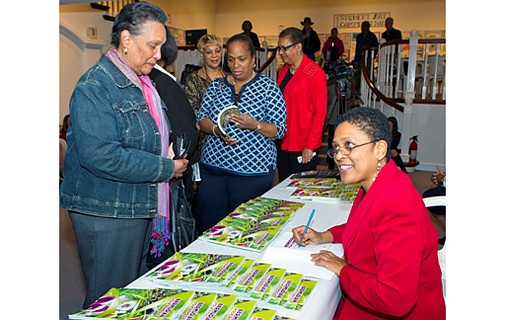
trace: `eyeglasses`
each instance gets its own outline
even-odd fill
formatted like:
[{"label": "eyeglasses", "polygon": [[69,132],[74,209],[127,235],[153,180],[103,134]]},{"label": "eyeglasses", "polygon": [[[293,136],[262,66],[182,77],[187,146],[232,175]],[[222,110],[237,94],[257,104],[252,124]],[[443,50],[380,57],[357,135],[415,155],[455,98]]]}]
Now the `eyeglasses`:
[{"label": "eyeglasses", "polygon": [[372,140],[370,141],[356,145],[349,145],[347,144],[342,147],[337,146],[337,147],[327,150],[327,154],[330,158],[334,158],[338,153],[339,152],[341,152],[342,156],[346,156],[350,154],[352,150],[358,147],[377,142],[377,140]]},{"label": "eyeglasses", "polygon": [[280,51],[286,52],[287,50],[288,49],[292,47],[298,43],[299,42],[294,42],[296,43],[293,43],[287,46],[278,46],[277,50]]}]

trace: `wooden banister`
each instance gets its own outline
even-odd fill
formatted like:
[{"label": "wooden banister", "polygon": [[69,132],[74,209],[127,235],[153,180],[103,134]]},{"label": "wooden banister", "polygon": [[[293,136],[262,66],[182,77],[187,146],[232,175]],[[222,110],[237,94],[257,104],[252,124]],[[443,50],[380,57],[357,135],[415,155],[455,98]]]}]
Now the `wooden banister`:
[{"label": "wooden banister", "polygon": [[[401,112],[405,111],[404,110],[404,107],[400,105],[393,100],[389,98],[384,95],[377,89],[375,85],[371,80],[368,72],[367,67],[365,64],[365,56],[364,51],[369,50],[376,50],[379,48],[375,47],[365,47],[361,56],[361,62],[360,60],[361,67],[361,71],[367,84],[371,89],[374,94],[380,99],[397,110]],[[373,58],[371,61],[372,61],[373,64]]]}]

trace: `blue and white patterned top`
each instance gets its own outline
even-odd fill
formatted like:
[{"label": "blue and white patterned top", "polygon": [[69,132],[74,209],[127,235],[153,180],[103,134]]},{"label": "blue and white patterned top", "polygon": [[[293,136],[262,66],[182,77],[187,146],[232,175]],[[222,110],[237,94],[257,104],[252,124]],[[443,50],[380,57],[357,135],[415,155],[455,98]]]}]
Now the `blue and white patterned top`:
[{"label": "blue and white patterned top", "polygon": [[[226,145],[219,137],[212,135],[207,135],[202,149],[201,162],[206,165],[238,175],[264,175],[276,169],[276,150],[274,139],[281,139],[286,131],[286,105],[282,94],[277,84],[271,79],[262,74],[257,74],[253,79],[242,87],[239,93],[239,100],[237,104],[241,113],[250,115],[258,121],[274,124],[277,128],[277,136],[273,139],[266,137],[260,133],[253,130],[241,129],[234,125],[228,126],[227,131],[230,136],[239,140],[235,145]],[[198,124],[204,118],[209,118],[216,124],[218,115],[222,109],[231,105],[236,101],[234,87],[225,79],[215,79],[208,88],[204,96],[196,119]]]}]

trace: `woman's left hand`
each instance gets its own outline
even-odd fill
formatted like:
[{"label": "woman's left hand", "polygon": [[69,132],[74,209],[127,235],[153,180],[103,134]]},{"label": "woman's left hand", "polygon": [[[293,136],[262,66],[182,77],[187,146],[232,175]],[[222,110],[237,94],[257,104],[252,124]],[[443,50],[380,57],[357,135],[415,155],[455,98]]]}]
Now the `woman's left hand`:
[{"label": "woman's left hand", "polygon": [[322,250],[318,253],[311,254],[311,261],[315,263],[315,265],[319,266],[323,266],[325,267],[339,276],[340,276],[340,272],[343,267],[348,264],[344,256],[341,258],[337,256],[333,253],[326,250]]},{"label": "woman's left hand", "polygon": [[257,125],[258,125],[258,121],[248,114],[231,114],[229,118],[230,122],[234,122],[236,126],[241,129],[247,129],[252,130],[256,129]]}]

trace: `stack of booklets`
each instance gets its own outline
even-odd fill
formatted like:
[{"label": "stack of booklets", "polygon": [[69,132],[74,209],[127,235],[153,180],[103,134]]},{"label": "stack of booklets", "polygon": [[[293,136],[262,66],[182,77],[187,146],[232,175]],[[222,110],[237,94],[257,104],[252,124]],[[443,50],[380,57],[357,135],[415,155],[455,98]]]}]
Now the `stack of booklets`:
[{"label": "stack of booklets", "polygon": [[205,231],[199,238],[200,239],[228,246],[249,250],[256,252],[260,252],[276,237],[283,225],[287,223],[292,215],[304,205],[303,203],[262,197],[257,197],[242,204],[224,218],[213,227]]},{"label": "stack of booklets", "polygon": [[335,178],[339,177],[340,173],[336,170],[322,169],[318,169],[316,170],[311,170],[303,172],[298,173],[294,173],[291,177],[292,179],[305,178]]},{"label": "stack of booklets", "polygon": [[201,253],[178,252],[145,276],[158,286],[173,288],[180,288],[193,291],[196,286],[199,291],[222,293],[236,296],[242,299],[252,299],[257,302],[259,307],[271,308],[275,310],[301,310],[318,280],[309,279],[300,273],[289,272],[284,268],[276,267],[270,263],[258,261],[241,256]]},{"label": "stack of booklets", "polygon": [[359,190],[360,186],[359,184],[344,184],[342,181],[335,178],[294,178],[286,187],[295,189],[291,195],[292,200],[293,199],[323,201],[332,201],[336,202],[341,201],[346,201],[353,202]]},{"label": "stack of booklets", "polygon": [[100,318],[115,319],[155,320],[166,319],[188,320],[197,319],[219,319],[230,320],[235,319],[250,320],[254,319],[275,320],[286,320],[291,319],[277,314],[277,310],[260,307],[255,300],[242,299],[235,295],[231,294],[184,290],[177,290],[165,288],[142,289],[112,288],[88,307],[76,313],[69,315],[69,319],[96,319]]}]

